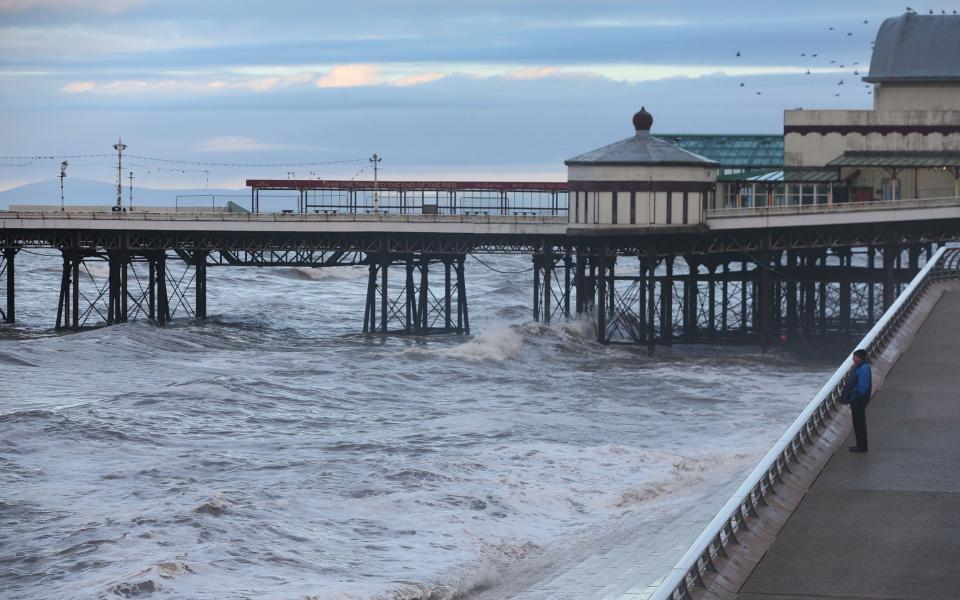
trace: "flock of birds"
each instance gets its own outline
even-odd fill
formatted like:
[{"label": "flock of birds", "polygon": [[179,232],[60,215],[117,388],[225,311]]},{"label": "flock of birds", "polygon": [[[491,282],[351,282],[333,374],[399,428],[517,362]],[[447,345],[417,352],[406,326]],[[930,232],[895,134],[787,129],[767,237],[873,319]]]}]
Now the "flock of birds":
[{"label": "flock of birds", "polygon": [[[834,65],[843,71],[847,76],[859,77],[861,74],[859,69],[860,65],[858,61],[853,61],[848,65],[832,59],[826,64]],[[820,52],[814,53],[803,52],[799,56],[806,59],[820,59]],[[863,84],[867,95],[873,95],[872,86],[869,84]],[[914,14],[920,14],[915,10],[907,5],[905,13]],[[844,76],[836,83],[837,87],[846,85]],[[741,81],[738,86],[743,89],[748,87],[746,82]],[[854,31],[847,31],[845,37],[854,37]],[[735,55],[738,59],[743,57],[742,51],[738,50]],[[755,95],[759,96],[763,94],[763,90],[754,90]],[[805,70],[805,75],[809,75],[813,74],[809,67]],[[837,31],[836,27],[830,26],[827,31],[833,32]],[[861,25],[869,25],[869,19],[864,19]],[[940,9],[940,14],[946,15],[949,13],[944,9]],[[929,14],[933,15],[937,14],[934,9],[929,9]],[[832,95],[839,98],[841,94],[839,90]],[[871,53],[875,42],[871,40],[870,45]],[[958,15],[957,10],[952,10],[952,15]]]}]

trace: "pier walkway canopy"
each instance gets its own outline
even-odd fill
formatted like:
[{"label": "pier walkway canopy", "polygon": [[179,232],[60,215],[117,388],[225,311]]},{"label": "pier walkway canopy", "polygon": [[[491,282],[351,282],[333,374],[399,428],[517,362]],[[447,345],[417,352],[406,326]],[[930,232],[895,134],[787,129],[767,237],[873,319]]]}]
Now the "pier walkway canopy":
[{"label": "pier walkway canopy", "polygon": [[924,151],[848,151],[829,162],[828,166],[840,169],[842,178],[849,183],[857,199],[867,199],[871,196],[876,197],[875,187],[879,187],[880,199],[888,200],[954,197],[960,197],[960,151],[944,151],[940,152]]},{"label": "pier walkway canopy", "polygon": [[567,182],[449,181],[382,181],[360,180],[272,180],[250,179],[245,182],[251,190],[251,212],[261,212],[261,200],[265,201],[264,211],[271,212],[300,213],[331,214],[354,213],[486,216],[492,215],[525,217],[532,216],[567,216]]}]

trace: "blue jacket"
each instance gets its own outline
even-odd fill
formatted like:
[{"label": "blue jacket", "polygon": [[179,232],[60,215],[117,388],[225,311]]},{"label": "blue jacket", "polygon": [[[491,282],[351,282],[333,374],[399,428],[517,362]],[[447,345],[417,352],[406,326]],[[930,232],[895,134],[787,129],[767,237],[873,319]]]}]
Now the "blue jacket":
[{"label": "blue jacket", "polygon": [[854,370],[850,381],[847,388],[846,399],[849,404],[859,400],[864,401],[869,401],[872,389],[872,379],[870,366],[865,362]]}]

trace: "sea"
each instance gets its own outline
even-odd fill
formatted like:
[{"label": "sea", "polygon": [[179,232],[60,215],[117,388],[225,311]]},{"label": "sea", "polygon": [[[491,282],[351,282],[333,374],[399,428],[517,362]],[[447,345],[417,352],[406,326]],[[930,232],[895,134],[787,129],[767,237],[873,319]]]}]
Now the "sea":
[{"label": "sea", "polygon": [[[361,334],[367,274],[366,267],[302,268],[209,267],[207,321],[197,322],[180,310],[166,328],[142,320],[77,332],[54,332],[61,260],[54,249],[24,249],[17,257],[17,325],[0,325],[0,596],[10,600],[148,598],[227,599],[439,600],[509,598],[589,557],[596,548],[661,535],[698,508],[720,506],[823,384],[839,359],[815,350],[774,348],[765,353],[750,345],[676,345],[649,356],[642,347],[598,344],[589,319],[543,325],[533,322],[531,257],[502,255],[466,260],[472,334],[417,337]],[[106,277],[106,264],[93,264],[89,277]]]}]

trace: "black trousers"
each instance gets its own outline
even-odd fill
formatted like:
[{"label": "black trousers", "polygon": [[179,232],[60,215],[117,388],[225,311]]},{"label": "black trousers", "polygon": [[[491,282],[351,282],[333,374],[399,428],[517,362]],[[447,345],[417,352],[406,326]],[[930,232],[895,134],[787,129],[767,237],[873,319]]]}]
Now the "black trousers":
[{"label": "black trousers", "polygon": [[857,398],[852,401],[850,405],[851,406],[853,426],[856,440],[856,446],[863,449],[868,449],[867,429],[866,425],[865,412],[867,405],[869,402],[869,398]]}]

